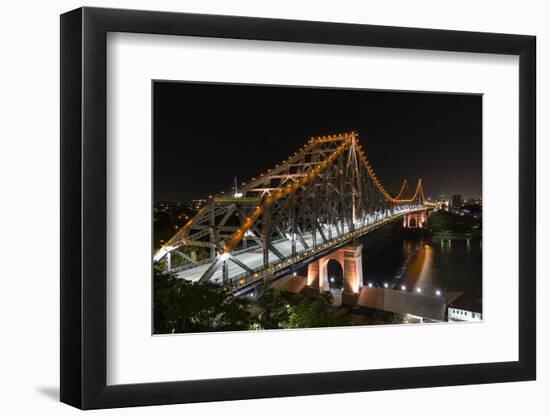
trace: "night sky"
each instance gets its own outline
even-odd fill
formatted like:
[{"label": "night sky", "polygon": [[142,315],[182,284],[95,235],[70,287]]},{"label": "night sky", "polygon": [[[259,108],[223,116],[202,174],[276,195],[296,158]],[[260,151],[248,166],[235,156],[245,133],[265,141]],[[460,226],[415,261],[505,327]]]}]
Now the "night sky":
[{"label": "night sky", "polygon": [[403,178],[408,178],[411,188],[420,176],[423,180],[425,195],[435,197],[442,192],[448,196],[461,193],[464,197],[481,197],[482,147],[482,97],[477,95],[411,93],[361,90],[192,83],[154,81],[154,201],[189,201],[230,189],[236,175],[240,183],[260,174],[290,156],[311,137],[355,130],[378,177],[390,194],[398,193]]}]

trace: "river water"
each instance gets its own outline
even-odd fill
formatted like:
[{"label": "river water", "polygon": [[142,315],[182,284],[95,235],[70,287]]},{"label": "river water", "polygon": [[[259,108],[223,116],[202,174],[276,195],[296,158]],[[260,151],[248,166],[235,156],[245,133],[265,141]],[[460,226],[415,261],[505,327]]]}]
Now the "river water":
[{"label": "river water", "polygon": [[431,295],[444,295],[450,292],[463,291],[475,293],[481,295],[482,287],[482,241],[479,237],[475,238],[467,235],[440,235],[426,236],[403,232],[394,235],[383,247],[370,247],[366,244],[363,253],[363,271],[364,285],[393,288],[405,291],[415,291]]}]

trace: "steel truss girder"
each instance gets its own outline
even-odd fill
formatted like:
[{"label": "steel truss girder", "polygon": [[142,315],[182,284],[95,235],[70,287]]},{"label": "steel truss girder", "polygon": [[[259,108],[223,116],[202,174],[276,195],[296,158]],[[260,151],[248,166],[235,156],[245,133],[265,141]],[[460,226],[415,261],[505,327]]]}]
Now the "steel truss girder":
[{"label": "steel truss girder", "polygon": [[[212,248],[210,265],[199,281],[209,280],[222,265],[224,269],[223,277],[227,275],[227,262],[220,262],[221,257],[228,258],[249,274],[254,269],[231,254],[249,250],[260,250],[263,254],[263,268],[268,269],[270,264],[269,253],[273,253],[280,261],[286,259],[284,254],[275,247],[273,240],[291,239],[291,255],[297,253],[296,242],[306,250],[342,237],[346,233],[389,216],[406,207],[424,205],[424,197],[420,180],[413,195],[408,200],[402,197],[406,182],[394,199],[385,191],[366,158],[355,133],[345,134],[312,139],[295,154],[276,167],[242,185],[238,191],[242,197],[238,197],[235,190],[209,197],[206,206],[169,240],[155,255],[155,260],[160,259],[164,254],[181,246],[194,246]],[[246,249],[249,239],[258,244],[251,249]]]}]

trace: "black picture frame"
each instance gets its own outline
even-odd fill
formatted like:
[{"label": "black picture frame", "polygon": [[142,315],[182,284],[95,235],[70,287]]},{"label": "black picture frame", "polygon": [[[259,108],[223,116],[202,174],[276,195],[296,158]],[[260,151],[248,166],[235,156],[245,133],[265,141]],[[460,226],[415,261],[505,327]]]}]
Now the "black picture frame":
[{"label": "black picture frame", "polygon": [[[536,38],[531,36],[273,19],[96,8],[85,7],[61,15],[61,347],[61,401],[79,408],[88,409],[336,393],[534,380],[536,376],[536,204],[535,126],[536,90]],[[107,348],[106,221],[107,157],[106,134],[107,119],[106,102],[106,49],[108,32],[121,32],[277,41],[517,55],[519,62],[519,361],[506,362],[266,376],[119,385],[107,386]]]}]

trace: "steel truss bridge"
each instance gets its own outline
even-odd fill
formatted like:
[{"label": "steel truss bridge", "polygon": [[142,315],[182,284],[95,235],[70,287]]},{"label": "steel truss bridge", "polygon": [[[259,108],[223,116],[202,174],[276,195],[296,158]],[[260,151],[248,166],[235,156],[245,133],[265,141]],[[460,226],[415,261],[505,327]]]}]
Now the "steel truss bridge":
[{"label": "steel truss bridge", "polygon": [[421,178],[417,183],[412,196],[404,197],[407,188],[405,180],[398,194],[393,197],[385,190],[367,159],[355,132],[312,138],[287,160],[239,187],[209,197],[206,204],[154,254],[154,262],[183,279],[199,282],[217,282],[234,294],[243,293],[258,285],[287,274],[332,251],[404,215],[428,209],[430,205],[424,198]]}]

